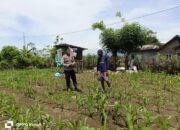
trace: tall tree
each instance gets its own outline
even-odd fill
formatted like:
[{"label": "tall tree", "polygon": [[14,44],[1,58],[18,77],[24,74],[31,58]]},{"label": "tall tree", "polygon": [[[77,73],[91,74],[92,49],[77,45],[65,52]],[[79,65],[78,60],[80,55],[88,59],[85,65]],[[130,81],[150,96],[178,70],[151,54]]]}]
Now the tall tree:
[{"label": "tall tree", "polygon": [[118,51],[125,54],[125,65],[127,69],[128,67],[128,58],[130,53],[138,49],[144,45],[147,44],[161,45],[159,41],[154,34],[155,34],[152,30],[142,27],[140,24],[136,23],[130,23],[132,24],[127,23],[125,19],[120,12],[117,12],[116,15],[118,17],[121,19],[121,22],[125,23],[122,28],[119,29],[107,28],[103,22],[104,21],[94,23],[92,26],[93,30],[98,29],[101,31],[100,38],[102,46],[111,51],[113,55],[113,65],[115,70],[116,65],[117,53]]},{"label": "tall tree", "polygon": [[107,49],[112,52],[113,56],[113,69],[117,68],[116,67],[117,55],[117,53],[120,48],[120,43],[117,42],[117,30],[116,30],[112,28],[106,28],[105,23],[104,25],[103,21],[95,23],[92,26],[93,29],[96,30],[94,29],[99,29],[101,31],[100,38],[100,43],[102,46],[102,47]]},{"label": "tall tree", "polygon": [[121,43],[121,49],[124,54],[125,52],[125,65],[127,69],[128,67],[128,58],[130,53],[136,50],[145,44],[146,44],[147,36],[148,38],[147,33],[147,29],[143,28],[142,26],[137,23],[133,23],[129,24],[128,23],[124,25],[118,32],[117,39],[118,37],[118,42]]},{"label": "tall tree", "polygon": [[146,44],[156,45],[160,46],[164,45],[161,43],[160,42],[157,38],[156,36],[156,32],[151,31],[153,30],[145,29],[146,36],[147,36],[146,40]]}]

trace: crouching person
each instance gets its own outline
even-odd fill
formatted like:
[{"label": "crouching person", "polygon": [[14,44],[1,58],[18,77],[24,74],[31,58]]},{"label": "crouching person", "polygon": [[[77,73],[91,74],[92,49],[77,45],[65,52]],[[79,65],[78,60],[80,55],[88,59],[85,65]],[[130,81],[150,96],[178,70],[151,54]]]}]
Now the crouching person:
[{"label": "crouching person", "polygon": [[104,82],[106,82],[108,86],[109,87],[110,87],[110,83],[108,79],[108,66],[109,68],[108,58],[107,57],[103,55],[103,51],[102,50],[98,50],[97,55],[98,55],[97,64],[97,73],[98,79],[101,83],[101,85],[104,91],[106,91],[105,88]]},{"label": "crouching person", "polygon": [[73,83],[74,87],[74,90],[77,91],[82,92],[80,91],[82,90],[78,89],[77,84],[76,75],[74,70],[75,62],[74,55],[73,57],[71,50],[72,52],[71,48],[69,48],[66,50],[66,54],[63,55],[62,60],[62,65],[64,66],[64,70],[66,82],[66,86],[67,88],[65,90],[71,89],[70,82],[71,78]]}]

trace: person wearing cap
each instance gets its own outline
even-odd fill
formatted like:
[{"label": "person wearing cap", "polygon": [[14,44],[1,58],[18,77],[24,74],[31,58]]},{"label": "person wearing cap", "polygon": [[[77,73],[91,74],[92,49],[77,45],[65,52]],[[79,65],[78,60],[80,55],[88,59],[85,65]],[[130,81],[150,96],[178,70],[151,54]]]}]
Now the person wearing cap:
[{"label": "person wearing cap", "polygon": [[67,88],[65,89],[69,90],[67,89],[71,89],[70,84],[70,80],[71,78],[74,86],[74,90],[76,91],[80,91],[79,92],[82,90],[78,89],[77,84],[76,75],[74,69],[75,63],[76,65],[74,57],[72,54],[73,53],[71,48],[69,48],[66,50],[66,54],[63,55],[62,60],[62,65],[64,66],[64,70],[66,82],[66,86]]},{"label": "person wearing cap", "polygon": [[108,79],[108,72],[109,64],[107,56],[104,56],[103,54],[103,50],[99,49],[101,50],[98,50],[97,55],[98,55],[97,62],[97,73],[98,79],[101,83],[101,85],[104,91],[105,91],[105,87],[104,82],[106,82],[108,86],[109,87],[110,87],[110,83]]}]

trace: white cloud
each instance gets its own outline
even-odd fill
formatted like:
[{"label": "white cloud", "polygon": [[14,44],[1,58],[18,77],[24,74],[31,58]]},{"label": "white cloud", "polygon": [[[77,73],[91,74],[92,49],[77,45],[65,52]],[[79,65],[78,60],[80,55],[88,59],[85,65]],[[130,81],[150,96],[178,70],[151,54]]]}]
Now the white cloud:
[{"label": "white cloud", "polygon": [[[133,21],[130,22],[138,22],[142,25],[151,29],[155,32],[157,32],[157,36],[161,42],[165,43],[171,39],[173,37],[178,34],[180,34],[180,29],[179,31],[180,26],[179,21],[180,23],[180,17],[176,14],[179,14],[180,12],[179,8],[173,10],[171,10],[146,17],[138,19],[136,19]],[[126,18],[129,19],[141,16],[148,14],[150,14],[157,11],[162,10],[176,6],[179,4],[178,0],[152,0],[150,1],[141,1],[141,4],[137,3],[139,2],[133,4],[135,4],[134,7],[131,8],[131,10],[126,10],[125,15]]]},{"label": "white cloud", "polygon": [[[91,27],[91,24],[96,21],[95,17],[102,11],[106,10],[111,5],[110,0],[93,0],[89,1],[81,0],[2,0],[0,6],[0,12],[1,16],[0,25],[0,32],[1,36],[8,35],[17,35],[21,37],[22,33],[23,32],[24,32],[28,35],[37,35],[56,34],[77,30],[89,27]],[[18,25],[20,24],[17,20],[17,16],[22,16],[26,17],[32,21],[35,27],[29,28],[27,28],[26,26],[22,26]],[[68,36],[64,36],[66,41],[73,42],[75,38],[71,37],[65,38]],[[89,43],[85,39],[83,34],[83,37],[79,36],[77,37],[78,41],[79,43],[81,38],[87,43]],[[90,37],[95,35],[93,34],[89,34],[89,36],[84,36],[88,38],[86,39],[92,38]],[[13,29],[17,31],[16,33],[11,33],[11,29]],[[91,40],[90,43],[94,42],[94,41],[98,42],[97,38],[96,40]],[[91,45],[87,45],[88,47],[92,47]]]},{"label": "white cloud", "polygon": [[[14,45],[21,47],[23,43],[22,37],[22,33],[25,32],[27,36],[32,36],[30,37],[26,37],[26,42],[32,42],[37,43],[37,47],[44,47],[44,46],[52,43],[56,36],[49,36],[49,34],[56,34],[78,30],[91,27],[91,24],[97,21],[103,20],[107,23],[111,23],[120,20],[114,16],[117,11],[122,11],[125,18],[131,18],[139,16],[153,12],[159,10],[171,7],[178,4],[178,0],[149,0],[151,1],[137,0],[132,1],[130,0],[1,0],[0,9],[0,46],[9,44]],[[173,36],[179,33],[180,23],[180,18],[174,11],[178,12],[175,10],[169,12],[148,17],[141,19],[137,19],[136,21],[149,28],[156,32],[158,37],[162,42],[166,41]],[[99,48],[99,31],[89,31],[68,35],[63,35],[65,42],[93,49],[94,48]],[[120,27],[121,23],[112,27]],[[173,21],[173,17],[179,17],[178,19],[174,20]],[[26,25],[29,19],[30,24]],[[21,18],[22,21],[17,19]],[[36,37],[33,35],[37,35]],[[11,37],[16,36],[18,37]]]}]

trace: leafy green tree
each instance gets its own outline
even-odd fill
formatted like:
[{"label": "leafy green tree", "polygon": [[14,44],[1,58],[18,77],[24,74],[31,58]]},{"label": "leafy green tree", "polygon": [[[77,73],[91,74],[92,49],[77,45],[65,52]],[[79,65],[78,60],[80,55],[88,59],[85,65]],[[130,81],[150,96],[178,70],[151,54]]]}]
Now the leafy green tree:
[{"label": "leafy green tree", "polygon": [[155,34],[157,34],[151,30],[147,29],[145,29],[146,36],[147,36],[146,40],[146,44],[157,45],[160,47],[164,44],[161,43],[160,42],[157,38]]},{"label": "leafy green tree", "polygon": [[118,42],[121,43],[121,50],[125,55],[125,65],[127,69],[128,67],[128,58],[131,52],[135,51],[139,48],[145,44],[146,44],[147,38],[148,37],[147,34],[147,29],[143,28],[142,26],[137,23],[135,23],[127,24],[129,23],[125,24],[118,32],[118,36],[117,34],[118,40]]},{"label": "leafy green tree", "polygon": [[95,23],[92,26],[93,30],[98,29],[101,31],[100,38],[101,42],[100,42],[103,48],[105,48],[112,52],[113,56],[113,69],[117,68],[116,67],[117,58],[117,54],[118,50],[120,50],[121,45],[120,42],[117,41],[117,35],[118,30],[111,28],[106,28],[105,23],[104,25],[103,21]]},{"label": "leafy green tree", "polygon": [[8,67],[8,62],[6,60],[2,60],[1,62],[0,60],[0,69],[7,69]]},{"label": "leafy green tree", "polygon": [[16,60],[20,54],[20,51],[18,50],[19,49],[13,46],[5,46],[2,48],[1,55],[1,63],[3,60],[3,63],[8,63],[8,67],[11,68],[13,68],[15,61],[14,63],[15,58]]},{"label": "leafy green tree", "polygon": [[103,21],[97,22],[92,25],[93,30],[98,29],[101,31],[100,38],[101,42],[100,42],[102,46],[112,52],[113,56],[113,67],[115,70],[116,66],[117,56],[117,52],[120,52],[125,54],[125,65],[127,69],[128,67],[128,58],[130,53],[138,49],[142,46],[146,44],[148,44],[161,45],[159,41],[154,34],[155,34],[152,30],[142,27],[140,24],[136,23],[130,23],[132,24],[127,23],[125,19],[119,11],[118,13],[117,11],[116,16],[120,18],[123,23],[125,23],[122,28],[116,29],[111,28],[107,28]]},{"label": "leafy green tree", "polygon": [[15,67],[18,68],[22,68],[20,69],[25,68],[31,65],[32,61],[32,57],[28,57],[23,55],[21,50],[21,53],[18,58],[14,61],[15,63]]}]

